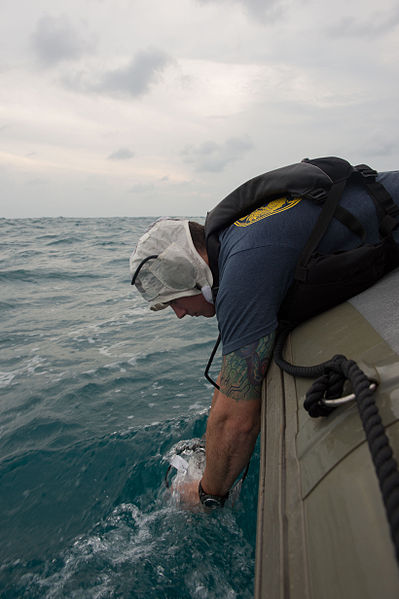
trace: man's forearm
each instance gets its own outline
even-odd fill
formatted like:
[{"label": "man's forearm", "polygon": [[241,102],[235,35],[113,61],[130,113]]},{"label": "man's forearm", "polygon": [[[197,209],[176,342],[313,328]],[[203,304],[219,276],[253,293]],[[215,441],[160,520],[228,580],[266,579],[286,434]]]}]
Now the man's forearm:
[{"label": "man's forearm", "polygon": [[252,453],[259,432],[260,412],[260,400],[234,400],[216,390],[208,420],[206,435],[206,467],[202,481],[202,487],[208,494],[223,495],[229,491],[237,477],[247,464]]},{"label": "man's forearm", "polygon": [[206,467],[202,481],[202,487],[209,494],[222,495],[226,494],[240,473],[248,463],[258,436],[260,424],[261,396],[262,383],[266,374],[273,347],[275,334],[273,332],[252,343],[224,356],[221,372],[219,378],[220,390],[215,391],[208,421],[206,436],[206,452],[207,460]]}]

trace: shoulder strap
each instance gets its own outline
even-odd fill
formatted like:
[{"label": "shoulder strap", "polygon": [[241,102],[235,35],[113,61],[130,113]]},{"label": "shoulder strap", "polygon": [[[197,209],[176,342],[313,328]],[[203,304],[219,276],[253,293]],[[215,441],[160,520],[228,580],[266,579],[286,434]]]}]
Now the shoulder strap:
[{"label": "shoulder strap", "polygon": [[391,234],[394,229],[399,225],[399,208],[393,201],[391,196],[384,186],[376,180],[378,172],[364,164],[355,166],[355,171],[361,175],[361,178],[366,188],[374,203],[379,221],[379,231],[381,236],[384,237]]},{"label": "shoulder strap", "polygon": [[359,237],[362,243],[365,241],[366,236],[366,232],[363,226],[357,218],[351,213],[342,206],[337,205],[334,217],[338,220],[349,229],[358,237]]},{"label": "shoulder strap", "polygon": [[[300,256],[295,273],[295,279],[302,282],[306,281],[308,272],[307,265],[310,258],[322,239],[333,216],[338,217],[340,221],[354,232],[359,223],[361,228],[357,233],[364,242],[365,236],[364,229],[353,215],[338,205],[349,177],[354,174],[361,175],[360,180],[366,188],[375,205],[379,224],[380,236],[385,239],[399,224],[399,208],[393,201],[390,195],[383,185],[376,181],[378,172],[363,164],[353,168],[349,166],[347,172],[337,181],[332,186],[316,223]],[[328,170],[330,164],[326,164],[326,159],[317,159],[311,162]],[[334,179],[334,174],[329,168],[329,175]]]},{"label": "shoulder strap", "polygon": [[295,279],[303,282],[306,281],[308,272],[307,267],[308,261],[315,250],[318,246],[326,231],[333,217],[346,185],[348,178],[345,178],[333,184],[326,200],[322,208],[318,218],[308,239],[302,251],[295,270]]},{"label": "shoulder strap", "polygon": [[[319,168],[328,175],[334,184],[340,181],[345,181],[345,185],[348,180],[356,171],[348,161],[335,157],[324,157],[315,159],[305,159],[304,161]],[[356,217],[343,207],[339,205],[339,196],[335,205],[335,209],[330,218],[334,217],[338,220],[353,233],[360,238],[361,242],[364,242],[366,235],[365,229]],[[329,196],[326,194],[321,203],[309,194],[308,198],[319,204],[324,204]],[[327,222],[324,231],[327,229],[328,224]],[[318,241],[321,241],[322,235]],[[316,249],[317,243],[313,249]],[[341,195],[344,190],[342,188]]]}]

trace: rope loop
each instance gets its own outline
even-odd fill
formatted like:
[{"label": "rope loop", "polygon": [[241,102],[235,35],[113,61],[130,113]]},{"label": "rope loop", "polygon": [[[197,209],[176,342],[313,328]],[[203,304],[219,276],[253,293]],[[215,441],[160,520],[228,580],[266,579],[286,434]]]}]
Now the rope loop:
[{"label": "rope loop", "polygon": [[327,416],[336,408],[324,404],[324,399],[338,398],[342,395],[344,383],[347,377],[343,371],[343,365],[348,362],[345,356],[341,355],[337,355],[323,365],[324,374],[316,379],[306,394],[306,398],[304,403],[304,407],[312,418]]},{"label": "rope loop", "polygon": [[304,406],[312,417],[327,416],[334,408],[323,404],[323,400],[329,397],[338,397],[342,392],[345,381],[349,381],[352,387],[374,465],[383,499],[397,559],[399,563],[399,471],[377,407],[369,379],[354,361],[346,359],[345,356],[335,356],[332,360],[324,365],[324,373],[313,384],[307,394]]},{"label": "rope loop", "polygon": [[312,418],[327,416],[335,409],[332,407],[327,407],[322,401],[328,391],[330,382],[330,378],[328,374],[324,374],[314,382],[306,394],[306,398],[304,403],[304,407]]}]

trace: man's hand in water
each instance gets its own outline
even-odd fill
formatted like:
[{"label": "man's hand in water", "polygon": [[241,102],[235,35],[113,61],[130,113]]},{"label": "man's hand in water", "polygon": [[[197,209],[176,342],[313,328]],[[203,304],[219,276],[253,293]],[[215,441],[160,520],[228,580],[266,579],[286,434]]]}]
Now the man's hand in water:
[{"label": "man's hand in water", "polygon": [[201,506],[198,490],[200,480],[193,480],[186,482],[181,482],[173,486],[172,492],[178,494],[180,502],[184,508],[190,509],[191,508],[197,508]]}]

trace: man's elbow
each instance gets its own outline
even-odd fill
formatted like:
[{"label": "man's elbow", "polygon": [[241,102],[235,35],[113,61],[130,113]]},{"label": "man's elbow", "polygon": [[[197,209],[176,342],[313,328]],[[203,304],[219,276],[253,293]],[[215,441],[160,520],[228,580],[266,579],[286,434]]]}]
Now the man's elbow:
[{"label": "man's elbow", "polygon": [[228,416],[219,421],[220,434],[234,440],[239,443],[258,436],[260,428],[260,420],[258,417],[242,418],[233,418]]},{"label": "man's elbow", "polygon": [[251,420],[244,421],[240,421],[232,423],[232,427],[235,433],[236,438],[252,438],[259,434],[260,427],[260,423],[259,418]]},{"label": "man's elbow", "polygon": [[219,392],[217,399],[212,406],[210,417],[211,422],[216,434],[229,439],[245,439],[257,437],[260,429],[260,417],[261,405],[260,401],[244,401],[246,400],[237,401]]}]

